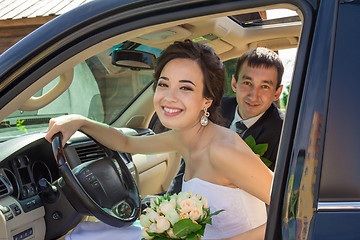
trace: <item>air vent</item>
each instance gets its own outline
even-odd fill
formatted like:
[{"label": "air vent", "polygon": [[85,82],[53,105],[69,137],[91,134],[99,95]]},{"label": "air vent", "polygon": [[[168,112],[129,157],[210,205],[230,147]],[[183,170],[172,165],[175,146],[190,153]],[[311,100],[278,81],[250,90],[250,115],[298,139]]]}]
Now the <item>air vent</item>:
[{"label": "air vent", "polygon": [[0,177],[0,198],[2,197],[10,194],[10,189],[8,185],[6,180],[1,176]]},{"label": "air vent", "polygon": [[105,156],[105,153],[103,149],[98,145],[94,143],[90,144],[88,144],[88,145],[75,148],[78,155],[81,161],[81,162],[85,162],[101,158]]}]

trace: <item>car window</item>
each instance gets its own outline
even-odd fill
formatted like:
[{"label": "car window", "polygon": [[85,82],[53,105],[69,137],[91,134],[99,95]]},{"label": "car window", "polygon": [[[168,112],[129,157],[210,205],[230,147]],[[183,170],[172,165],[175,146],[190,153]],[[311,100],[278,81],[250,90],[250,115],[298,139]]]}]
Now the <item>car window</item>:
[{"label": "car window", "polygon": [[[72,82],[69,88],[53,101],[47,105],[35,111],[17,111],[11,115],[1,123],[0,131],[6,136],[25,134],[25,133],[46,130],[50,118],[68,114],[79,114],[94,120],[110,124],[116,119],[119,115],[134,99],[138,94],[153,81],[153,70],[140,69],[132,69],[124,67],[116,66],[112,64],[112,52],[116,49],[133,49],[151,53],[158,57],[162,50],[127,41],[126,42],[116,45],[85,60],[74,67],[74,74]],[[45,94],[55,86],[59,81],[60,77],[57,77],[33,96],[39,97]]]}]

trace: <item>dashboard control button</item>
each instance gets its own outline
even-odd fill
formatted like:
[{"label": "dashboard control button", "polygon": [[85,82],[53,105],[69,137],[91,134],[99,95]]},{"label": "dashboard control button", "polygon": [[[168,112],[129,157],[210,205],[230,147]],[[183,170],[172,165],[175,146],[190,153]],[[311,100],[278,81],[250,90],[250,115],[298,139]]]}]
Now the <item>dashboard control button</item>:
[{"label": "dashboard control button", "polygon": [[9,212],[10,211],[9,207],[5,206],[0,206],[0,211],[4,214]]},{"label": "dashboard control button", "polygon": [[14,213],[15,215],[16,216],[21,214],[21,211],[20,207],[16,204],[11,204],[10,207]]},{"label": "dashboard control button", "polygon": [[33,236],[33,230],[34,229],[30,228],[26,230],[13,236],[13,240],[20,240],[30,237],[32,234]]},{"label": "dashboard control button", "polygon": [[61,212],[57,211],[56,211],[52,214],[52,218],[55,220],[59,220],[63,217],[62,216]]},{"label": "dashboard control button", "polygon": [[22,194],[23,198],[27,198],[27,195],[28,197],[29,192],[28,188],[25,186],[24,186],[22,190]]},{"label": "dashboard control button", "polygon": [[5,220],[8,221],[12,219],[14,217],[12,213],[7,214],[5,216]]}]

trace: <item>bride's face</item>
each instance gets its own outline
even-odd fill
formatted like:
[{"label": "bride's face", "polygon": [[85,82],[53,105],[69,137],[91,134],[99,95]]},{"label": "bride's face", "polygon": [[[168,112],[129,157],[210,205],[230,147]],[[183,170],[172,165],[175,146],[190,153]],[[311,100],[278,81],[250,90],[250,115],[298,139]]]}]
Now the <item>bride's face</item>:
[{"label": "bride's face", "polygon": [[155,110],[157,113],[162,124],[168,128],[175,129],[180,129],[194,126],[194,125],[199,123],[203,110],[204,106],[209,107],[211,102],[203,97],[203,90],[204,86],[203,79],[203,74],[201,69],[196,61],[189,59],[180,58],[169,61],[162,70],[158,82],[154,97],[154,102]]}]

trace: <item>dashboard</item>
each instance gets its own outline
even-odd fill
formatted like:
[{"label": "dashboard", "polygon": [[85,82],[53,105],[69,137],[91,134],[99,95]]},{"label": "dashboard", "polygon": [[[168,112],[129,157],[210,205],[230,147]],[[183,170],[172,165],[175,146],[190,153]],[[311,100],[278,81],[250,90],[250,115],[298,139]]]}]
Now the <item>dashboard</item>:
[{"label": "dashboard", "polygon": [[[55,239],[63,235],[81,221],[85,218],[84,212],[80,212],[74,208],[61,189],[61,184],[64,184],[60,175],[52,150],[51,144],[44,139],[45,133],[37,133],[22,136],[0,143],[0,239]],[[105,153],[94,141],[80,132],[75,134],[68,142],[64,150],[69,166],[73,168],[85,162],[102,158]],[[121,158],[126,164],[134,178],[137,182],[138,175],[130,154],[124,153],[119,153]],[[57,201],[49,201],[49,198],[44,197],[44,193],[50,189],[56,196]],[[149,132],[142,133],[131,129],[131,134],[143,135]]]}]

